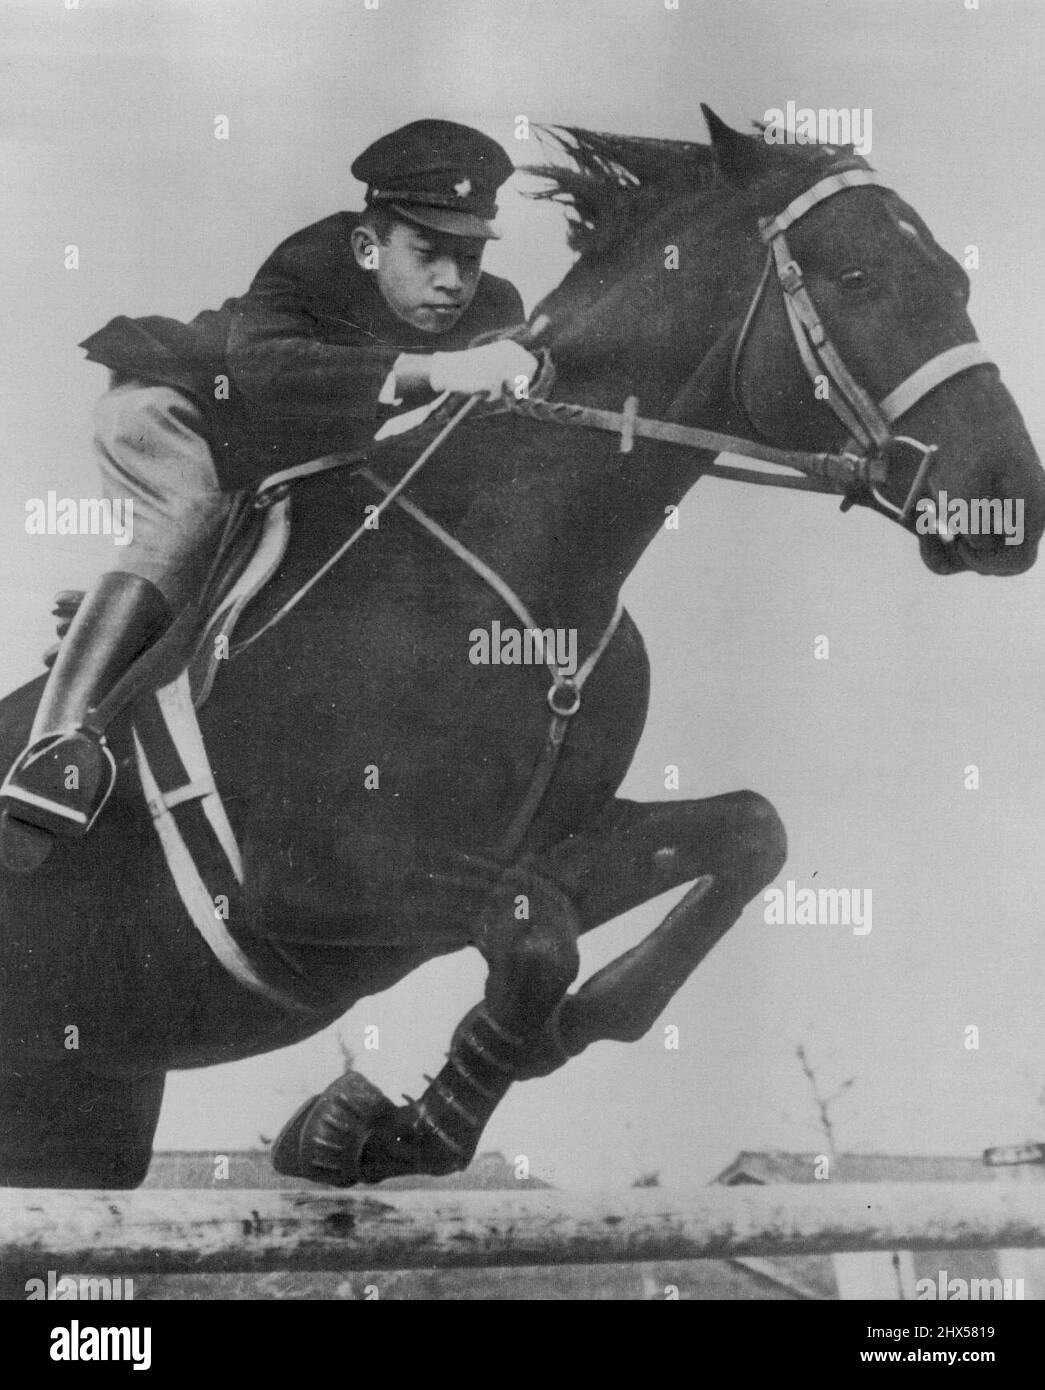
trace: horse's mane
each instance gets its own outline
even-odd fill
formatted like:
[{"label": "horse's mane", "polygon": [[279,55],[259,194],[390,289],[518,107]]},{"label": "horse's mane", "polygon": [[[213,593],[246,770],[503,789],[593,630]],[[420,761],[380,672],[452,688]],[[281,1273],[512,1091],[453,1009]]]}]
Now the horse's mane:
[{"label": "horse's mane", "polygon": [[[526,193],[529,198],[557,202],[567,212],[569,247],[590,262],[606,252],[627,232],[633,231],[676,199],[710,194],[726,185],[713,145],[669,139],[616,135],[569,126],[534,126],[539,139],[570,159],[571,164],[551,163],[523,166],[523,172],[548,181],[548,186]],[[828,162],[851,167],[853,148],[828,146],[812,142],[777,148],[781,174],[796,167],[823,166],[821,172],[828,172]],[[751,134],[743,137],[761,143],[765,122],[753,121]]]},{"label": "horse's mane", "polygon": [[662,208],[672,193],[692,192],[713,187],[721,178],[711,145],[676,140],[616,135],[565,126],[541,126],[535,128],[540,139],[549,142],[571,159],[573,167],[549,163],[525,166],[525,172],[549,181],[550,186],[526,194],[531,198],[555,202],[566,208],[569,225],[568,238],[570,247],[586,257]]}]

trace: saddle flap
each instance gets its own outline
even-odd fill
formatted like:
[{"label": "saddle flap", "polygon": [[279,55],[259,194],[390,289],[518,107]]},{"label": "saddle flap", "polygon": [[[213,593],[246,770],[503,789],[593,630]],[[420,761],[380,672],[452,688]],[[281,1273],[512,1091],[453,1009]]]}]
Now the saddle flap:
[{"label": "saddle flap", "polygon": [[246,552],[245,560],[233,553],[225,564],[226,583],[218,591],[215,602],[199,636],[188,664],[189,680],[194,706],[199,709],[209,696],[221,660],[228,659],[232,635],[244,610],[271,579],[285,555],[290,535],[291,502],[289,494],[273,501],[262,510],[260,530],[253,528],[240,541]]}]

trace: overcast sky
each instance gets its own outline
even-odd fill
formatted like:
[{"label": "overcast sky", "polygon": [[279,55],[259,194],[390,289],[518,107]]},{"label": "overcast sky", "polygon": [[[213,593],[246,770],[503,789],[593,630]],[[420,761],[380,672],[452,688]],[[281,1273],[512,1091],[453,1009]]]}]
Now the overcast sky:
[{"label": "overcast sky", "polygon": [[[0,571],[5,686],[31,677],[50,638],[49,596],[106,568],[107,541],[25,536],[28,497],[91,494],[90,409],[105,380],[75,344],[116,313],[190,315],[244,289],[269,250],[295,229],[360,199],[348,169],[355,154],[382,131],[427,114],[481,125],[522,164],[537,152],[513,136],[516,115],[631,133],[704,139],[700,100],[738,127],[785,103],[873,110],[872,164],[914,205],[949,251],[978,246],[971,312],[1041,448],[1044,441],[1045,189],[1040,100],[1045,11],[1037,0],[987,0],[973,13],[959,0],[680,0],[677,12],[647,0],[382,0],[374,12],[358,0],[81,0],[79,7],[4,0],[0,123],[5,215],[0,231],[0,295],[5,313]],[[536,1172],[564,1186],[615,1185],[657,1169],[665,1182],[708,1179],[741,1148],[823,1146],[793,1048],[804,1040],[827,1088],[858,1078],[836,1115],[842,1146],[885,1151],[975,1153],[987,1145],[1045,1135],[1042,985],[1045,789],[1043,569],[1012,580],[931,577],[909,539],[874,515],[839,515],[832,501],[704,482],[686,500],[680,531],[659,537],[626,589],[654,663],[652,713],[624,794],[662,796],[664,764],[680,765],[683,797],[751,786],[772,798],[789,829],[792,856],[780,880],[873,890],[873,932],[860,938],[841,927],[767,927],[756,901],[663,1017],[682,1031],[679,1051],[664,1051],[662,1026],[635,1046],[601,1045],[550,1079],[515,1088],[491,1124],[483,1146],[529,1156]],[[274,1133],[298,1101],[333,1078],[341,1058],[327,1035],[278,1055],[171,1079],[157,1143],[164,1147],[240,1147]],[[482,962],[464,955],[440,961],[346,1016],[341,1031],[368,1075],[394,1097],[437,1068],[455,1022],[481,993]],[[514,279],[529,307],[569,266],[559,214],[503,195],[505,234],[486,265]],[[672,902],[669,895],[584,941],[586,972],[651,930]],[[363,1027],[381,1025],[381,1051],[362,1052]],[[831,636],[830,661],[813,661],[816,635]],[[967,763],[979,764],[981,790],[964,790]],[[214,116],[227,115],[231,139],[213,139]],[[980,1027],[979,1052],[962,1046],[968,1024]],[[63,269],[66,245],[79,246],[80,269]]]}]

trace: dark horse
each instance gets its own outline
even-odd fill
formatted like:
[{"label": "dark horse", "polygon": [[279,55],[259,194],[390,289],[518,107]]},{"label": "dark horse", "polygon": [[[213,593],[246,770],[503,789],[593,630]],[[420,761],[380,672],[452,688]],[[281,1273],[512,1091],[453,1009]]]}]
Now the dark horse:
[{"label": "dark horse", "polygon": [[[284,1171],[344,1184],[405,1171],[446,1171],[466,1163],[492,1110],[513,1080],[545,1074],[597,1039],[637,1040],[785,859],[785,831],[771,804],[753,792],[644,804],[616,797],[645,723],[648,669],[641,637],[626,615],[586,687],[550,782],[520,847],[500,852],[548,736],[547,671],[540,666],[472,664],[472,631],[515,622],[501,595],[394,505],[285,620],[225,664],[200,720],[245,863],[245,880],[228,922],[243,949],[298,1002],[286,1008],[231,979],[196,930],[171,885],[131,761],[127,718],[110,731],[122,770],[117,794],[89,839],[57,850],[34,876],[3,875],[0,1174],[7,1185],[117,1187],[140,1183],[148,1165],[166,1071],[229,1061],[299,1041],[434,956],[475,945],[490,965],[485,997],[455,1031],[447,1063],[418,1102],[396,1108],[353,1072],[338,1080],[288,1124],[275,1155]],[[579,261],[532,321],[557,370],[554,399],[617,409],[636,394],[643,414],[806,450],[838,449],[847,432],[810,383],[772,278],[748,315],[766,256],[758,227],[835,169],[867,168],[849,148],[780,146],[731,131],[710,114],[710,146],[564,133],[573,162],[544,193],[568,204]],[[625,455],[611,435],[500,413],[462,423],[408,488],[409,499],[478,555],[520,596],[540,627],[576,631],[580,660],[599,644],[627,577],[674,507],[712,463],[714,455],[641,440]],[[908,205],[882,186],[854,186],[814,207],[788,230],[790,249],[847,368],[877,402],[930,359],[976,337],[966,312],[968,280]],[[981,362],[939,384],[903,413],[903,432],[938,446],[927,479],[954,498],[1022,499],[1025,537],[920,535],[922,558],[935,573],[1017,574],[1033,563],[1045,521],[1045,479],[1016,407],[992,366]],[[239,635],[256,631],[341,542],[381,494],[346,467],[295,485],[293,538],[280,572],[246,612]],[[651,936],[572,993],[579,935],[676,886],[692,887]],[[41,684],[35,681],[3,702],[0,762],[22,747]],[[920,461],[905,454],[882,489],[883,499],[901,509]],[[393,482],[421,447],[409,436],[372,466]]]}]

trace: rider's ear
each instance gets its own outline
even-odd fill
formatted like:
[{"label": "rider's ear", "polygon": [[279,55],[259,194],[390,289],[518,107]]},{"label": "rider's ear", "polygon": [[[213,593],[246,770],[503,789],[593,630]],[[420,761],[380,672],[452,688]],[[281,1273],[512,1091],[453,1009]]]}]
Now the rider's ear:
[{"label": "rider's ear", "polygon": [[760,137],[744,134],[734,130],[724,123],[708,105],[701,103],[701,109],[705,118],[719,165],[725,177],[735,184],[742,185],[762,170],[766,147]]},{"label": "rider's ear", "polygon": [[373,250],[378,244],[378,240],[373,230],[365,225],[358,225],[353,229],[350,239],[354,257],[358,266],[366,271],[374,268],[374,257]]}]

